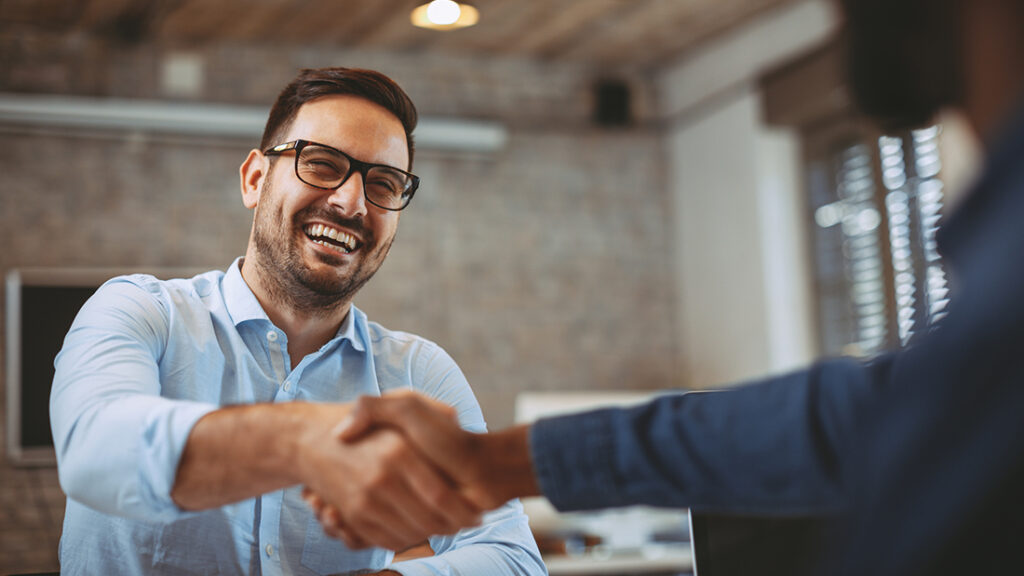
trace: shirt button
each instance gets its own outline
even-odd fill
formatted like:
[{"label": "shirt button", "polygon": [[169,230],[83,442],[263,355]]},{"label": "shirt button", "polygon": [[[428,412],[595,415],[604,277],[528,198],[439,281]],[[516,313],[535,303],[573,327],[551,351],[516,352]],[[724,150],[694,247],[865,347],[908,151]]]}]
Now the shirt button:
[{"label": "shirt button", "polygon": [[267,544],[265,549],[267,556],[273,556],[273,546],[269,544]]},{"label": "shirt button", "polygon": [[269,331],[266,335],[267,340],[271,342],[276,342],[278,338],[278,334],[277,333],[273,331]]},{"label": "shirt button", "polygon": [[290,391],[291,386],[291,382],[289,381],[285,381],[283,385],[284,392],[285,391]]}]

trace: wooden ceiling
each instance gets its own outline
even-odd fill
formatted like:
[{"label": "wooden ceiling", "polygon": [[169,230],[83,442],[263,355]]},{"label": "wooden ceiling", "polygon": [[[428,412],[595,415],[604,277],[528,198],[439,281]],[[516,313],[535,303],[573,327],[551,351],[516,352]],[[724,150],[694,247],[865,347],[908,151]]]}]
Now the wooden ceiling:
[{"label": "wooden ceiling", "polygon": [[408,14],[421,0],[0,0],[0,32],[13,33],[28,28],[57,33],[105,35],[122,42],[156,42],[183,47],[225,42],[261,43],[479,55],[495,55],[581,63],[598,66],[654,68],[676,59],[693,47],[768,10],[799,0],[470,0],[481,12],[478,26],[444,33],[412,27]]}]

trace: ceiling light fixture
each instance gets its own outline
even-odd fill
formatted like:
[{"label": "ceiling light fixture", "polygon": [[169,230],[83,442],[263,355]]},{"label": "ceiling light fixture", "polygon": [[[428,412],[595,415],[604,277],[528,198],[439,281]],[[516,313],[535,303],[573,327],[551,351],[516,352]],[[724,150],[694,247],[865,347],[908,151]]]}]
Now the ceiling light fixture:
[{"label": "ceiling light fixture", "polygon": [[477,9],[469,4],[459,3],[452,0],[433,0],[414,9],[411,14],[411,21],[415,26],[438,30],[451,30],[471,26],[477,23],[479,19],[479,13]]}]

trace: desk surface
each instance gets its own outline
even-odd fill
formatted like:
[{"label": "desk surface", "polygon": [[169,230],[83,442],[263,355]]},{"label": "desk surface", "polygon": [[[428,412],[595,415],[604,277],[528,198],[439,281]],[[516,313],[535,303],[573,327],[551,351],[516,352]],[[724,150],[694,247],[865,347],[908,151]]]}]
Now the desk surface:
[{"label": "desk surface", "polygon": [[592,552],[583,555],[545,556],[544,560],[551,576],[611,575],[616,574],[675,574],[692,571],[692,555],[689,545],[648,546],[641,551],[608,553]]}]

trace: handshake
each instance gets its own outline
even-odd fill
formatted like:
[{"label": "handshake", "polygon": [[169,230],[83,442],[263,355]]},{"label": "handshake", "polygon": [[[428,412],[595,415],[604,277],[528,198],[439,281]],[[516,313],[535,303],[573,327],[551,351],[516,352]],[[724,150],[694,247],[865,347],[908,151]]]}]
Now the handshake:
[{"label": "handshake", "polygon": [[303,497],[313,510],[327,535],[342,540],[351,549],[377,546],[398,551],[423,541],[429,536],[452,533],[480,523],[482,512],[498,507],[511,498],[539,494],[529,454],[528,427],[520,426],[496,433],[478,434],[462,430],[453,408],[411,391],[400,391],[380,397],[363,397],[352,405],[349,413],[331,433],[329,442],[319,438],[314,457],[309,458]]}]

